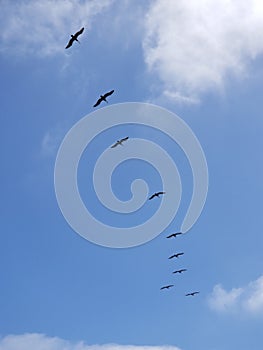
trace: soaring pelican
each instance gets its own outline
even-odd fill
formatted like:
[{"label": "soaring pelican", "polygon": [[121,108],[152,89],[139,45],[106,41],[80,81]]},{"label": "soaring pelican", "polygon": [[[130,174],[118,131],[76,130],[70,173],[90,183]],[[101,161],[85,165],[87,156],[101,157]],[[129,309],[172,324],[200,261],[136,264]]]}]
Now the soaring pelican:
[{"label": "soaring pelican", "polygon": [[158,197],[163,194],[165,194],[165,192],[158,192],[154,193],[151,197],[150,195],[149,200],[153,199],[154,197]]},{"label": "soaring pelican", "polygon": [[187,269],[179,269],[181,270],[177,270],[172,273],[175,273],[173,274],[180,273],[187,271]]},{"label": "soaring pelican", "polygon": [[103,95],[100,95],[100,97],[97,101],[93,106],[93,107],[97,107],[102,101],[105,101],[107,104],[108,102],[106,99],[107,97],[113,94],[114,90],[112,90],[108,92]]},{"label": "soaring pelican", "polygon": [[196,292],[193,292],[185,294],[185,296],[194,296],[194,295],[199,293],[199,291],[194,291]]},{"label": "soaring pelican", "polygon": [[123,142],[128,140],[129,138],[130,137],[126,137],[120,140],[117,140],[116,143],[111,146],[111,148],[114,148],[118,146],[118,145],[122,145],[123,146],[122,142],[123,144]]},{"label": "soaring pelican", "polygon": [[178,253],[174,254],[167,259],[171,259],[175,257],[178,258],[180,258],[178,257],[184,254],[183,252],[182,252],[180,253]]},{"label": "soaring pelican", "polygon": [[177,237],[177,236],[182,234],[182,232],[176,232],[178,233],[174,233],[166,237],[166,238],[170,238],[175,237],[173,238]]},{"label": "soaring pelican", "polygon": [[73,35],[71,35],[71,37],[66,47],[64,48],[67,49],[72,46],[73,42],[75,41],[79,42],[78,40],[78,36],[83,33],[84,29],[84,28],[83,26],[80,30]]},{"label": "soaring pelican", "polygon": [[160,290],[168,289],[174,286],[175,285],[168,285],[161,287]]}]

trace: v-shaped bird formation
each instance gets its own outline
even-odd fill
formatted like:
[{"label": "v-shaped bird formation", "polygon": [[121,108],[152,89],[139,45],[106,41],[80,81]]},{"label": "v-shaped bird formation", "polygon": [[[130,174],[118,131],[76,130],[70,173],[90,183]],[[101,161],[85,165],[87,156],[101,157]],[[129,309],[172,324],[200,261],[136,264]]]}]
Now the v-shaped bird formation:
[{"label": "v-shaped bird formation", "polygon": [[[81,29],[74,34],[71,34],[71,37],[68,42],[65,48],[65,49],[69,49],[73,44],[76,40],[80,45],[78,38],[84,31],[84,27],[81,28]],[[108,103],[108,102],[107,98],[113,94],[115,90],[110,90],[99,97],[93,106],[94,108],[99,106],[102,102]],[[115,148],[118,146],[124,146],[123,143],[127,141],[129,138],[127,135],[126,137],[122,138],[121,139],[116,141],[110,148]],[[165,195],[166,191],[159,191],[154,193],[148,198],[148,200],[152,200],[155,198],[161,198],[159,197]],[[169,261],[175,258],[177,259],[183,255],[184,255],[184,252],[177,252],[168,257]],[[166,238],[170,239],[171,238],[175,238],[179,236],[184,234],[181,232],[170,233]],[[185,268],[181,268],[172,272],[172,274],[179,274],[179,275],[187,271],[187,269]],[[162,290],[168,290],[174,287],[174,284],[166,284],[159,289]],[[192,291],[194,292],[189,292],[184,295],[186,296],[196,296],[194,295],[201,293],[198,291]]]}]

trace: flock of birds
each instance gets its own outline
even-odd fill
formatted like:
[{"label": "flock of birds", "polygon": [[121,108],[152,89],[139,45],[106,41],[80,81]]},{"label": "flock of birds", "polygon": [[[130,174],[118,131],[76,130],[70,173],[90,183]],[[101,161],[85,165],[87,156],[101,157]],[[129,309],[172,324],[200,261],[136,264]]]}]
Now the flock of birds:
[{"label": "flock of birds", "polygon": [[[71,47],[75,41],[79,43],[78,37],[83,33],[84,29],[84,27],[81,28],[81,29],[71,36],[71,37],[65,49],[67,49]],[[112,91],[107,92],[99,97],[95,104],[94,103],[93,107],[96,107],[100,105],[103,101],[107,103],[108,103],[107,99],[106,98],[113,94],[115,90],[110,90]],[[128,136],[126,137],[116,141],[110,148],[114,148],[118,146],[123,146],[123,142],[127,141],[129,138]],[[163,191],[158,191],[160,192],[156,192],[149,197],[148,200],[151,200],[157,197],[159,198],[160,196],[165,194],[165,192]],[[184,255],[184,252],[180,252],[172,255],[167,259],[171,259],[178,258],[183,255]],[[182,232],[176,232],[178,233],[173,233],[166,237],[168,239],[177,237],[178,235],[182,235]],[[187,269],[184,268],[173,271],[173,274],[182,274],[182,273],[187,271]],[[160,288],[160,290],[170,289],[171,288],[175,286],[172,284],[168,284],[170,285],[165,285]],[[200,292],[198,291],[195,291],[187,293],[186,292],[185,296],[194,296]]]},{"label": "flock of birds", "polygon": [[[167,258],[170,259],[170,260],[176,258],[178,259],[180,256],[184,255],[184,252],[179,252],[174,254]],[[181,232],[175,232],[177,233],[173,233],[167,236],[166,238],[171,239],[169,238],[174,238],[178,236],[184,234]],[[187,269],[183,268],[176,270],[171,273],[176,274],[182,274],[182,273],[187,271]],[[168,284],[170,285],[166,285],[160,288],[160,290],[170,289],[171,288],[175,286],[172,284]],[[185,296],[193,296],[199,293],[199,291],[195,291],[187,293],[186,292]]]}]

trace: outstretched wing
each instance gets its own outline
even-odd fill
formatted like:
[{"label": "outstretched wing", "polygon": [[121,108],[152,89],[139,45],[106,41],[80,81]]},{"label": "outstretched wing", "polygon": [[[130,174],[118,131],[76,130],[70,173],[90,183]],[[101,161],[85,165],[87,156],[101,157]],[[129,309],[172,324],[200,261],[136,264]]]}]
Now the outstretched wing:
[{"label": "outstretched wing", "polygon": [[114,90],[111,90],[111,91],[104,94],[104,98],[105,98],[113,94]]},{"label": "outstretched wing", "polygon": [[64,48],[67,49],[72,46],[74,40],[75,39],[71,38],[68,43],[66,47]]},{"label": "outstretched wing", "polygon": [[118,144],[118,142],[117,142],[111,146],[111,148],[115,148]]},{"label": "outstretched wing", "polygon": [[74,36],[77,38],[79,35],[83,33],[84,29],[84,27],[83,27],[77,32],[76,32]]},{"label": "outstretched wing", "polygon": [[97,107],[102,101],[102,100],[100,97],[95,104],[94,103],[93,107]]},{"label": "outstretched wing", "polygon": [[158,192],[157,195],[164,194],[166,193],[164,192]]},{"label": "outstretched wing", "polygon": [[174,234],[172,234],[168,236],[165,238],[169,238],[177,236]]},{"label": "outstretched wing", "polygon": [[156,195],[157,194],[153,194],[153,195],[149,197],[149,200],[153,199]]},{"label": "outstretched wing", "polygon": [[120,142],[121,142],[125,141],[129,139],[129,137],[126,137],[120,140]]}]

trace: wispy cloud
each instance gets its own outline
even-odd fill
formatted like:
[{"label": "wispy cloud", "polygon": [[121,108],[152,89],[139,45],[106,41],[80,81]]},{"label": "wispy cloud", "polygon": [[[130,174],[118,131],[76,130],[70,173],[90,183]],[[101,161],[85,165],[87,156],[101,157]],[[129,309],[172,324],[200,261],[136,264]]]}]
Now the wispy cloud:
[{"label": "wispy cloud", "polygon": [[57,153],[59,146],[63,139],[67,131],[65,127],[59,126],[55,127],[53,128],[55,129],[48,130],[44,135],[41,142],[41,154],[45,156],[53,156]]},{"label": "wispy cloud", "polygon": [[145,34],[143,45],[145,61],[149,70],[156,73],[163,85],[165,90],[187,97],[196,99],[209,89],[223,89],[225,82],[230,75],[241,77],[246,76],[249,62],[263,52],[263,4],[261,0],[202,0],[198,1],[192,0],[155,0],[150,7],[147,14],[145,28]]},{"label": "wispy cloud", "polygon": [[113,344],[99,345],[88,345],[83,342],[74,343],[57,337],[49,337],[42,334],[32,333],[20,335],[9,335],[1,339],[0,340],[0,350],[34,350],[38,349],[45,350],[181,350],[177,347],[173,346],[146,346],[124,345]]},{"label": "wispy cloud", "polygon": [[0,25],[0,40],[1,44],[0,49],[0,53],[27,54],[38,54],[44,56],[50,56],[55,54],[65,52],[64,47],[71,34],[79,30],[81,26],[85,26],[86,30],[90,28],[93,17],[100,13],[111,4],[114,0],[102,0],[98,1],[92,0],[87,1],[71,0],[49,0],[43,1],[39,0],[15,1],[1,0]]},{"label": "wispy cloud", "polygon": [[214,287],[212,292],[208,299],[208,302],[211,309],[220,312],[230,312],[235,311],[240,312],[244,312],[252,314],[263,314],[263,275],[256,280],[251,282],[246,286],[239,288],[233,288],[228,291],[226,290],[219,284]]}]

